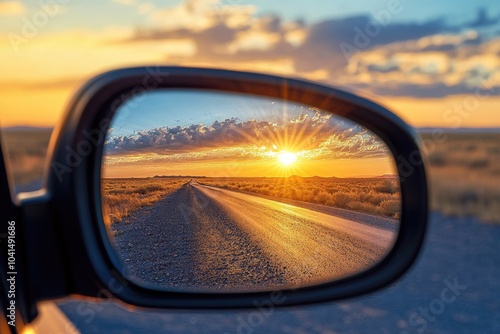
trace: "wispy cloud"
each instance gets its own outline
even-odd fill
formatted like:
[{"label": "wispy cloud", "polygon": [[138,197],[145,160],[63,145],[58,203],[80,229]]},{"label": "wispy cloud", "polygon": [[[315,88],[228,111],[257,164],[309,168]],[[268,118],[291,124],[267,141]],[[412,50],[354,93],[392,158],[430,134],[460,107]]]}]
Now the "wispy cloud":
[{"label": "wispy cloud", "polygon": [[142,3],[137,6],[137,11],[138,9],[139,14],[145,15],[150,13],[150,12],[154,10],[155,6],[151,3],[147,2],[146,3]]},{"label": "wispy cloud", "polygon": [[1,1],[0,4],[0,16],[19,16],[25,14],[26,10],[24,6],[21,1],[16,1],[12,0],[14,1]]},{"label": "wispy cloud", "polygon": [[177,5],[164,8],[158,8],[151,14],[151,18],[161,30],[169,30],[171,31],[183,29],[193,31],[200,31],[212,28],[223,20],[230,28],[235,28],[240,25],[247,25],[252,19],[252,14],[256,11],[256,7],[252,5],[237,5],[231,6],[231,11],[221,11],[222,6],[219,0],[186,0]]},{"label": "wispy cloud", "polygon": [[131,6],[136,4],[136,0],[110,0],[114,3],[121,4],[119,5]]},{"label": "wispy cloud", "polygon": [[346,71],[349,76],[348,80],[352,86],[370,90],[376,94],[385,96],[440,97],[475,93],[479,90],[489,95],[500,95],[500,39],[485,39],[472,30],[463,34],[445,35],[438,35],[422,38],[418,40],[398,43],[364,52],[354,57]]}]

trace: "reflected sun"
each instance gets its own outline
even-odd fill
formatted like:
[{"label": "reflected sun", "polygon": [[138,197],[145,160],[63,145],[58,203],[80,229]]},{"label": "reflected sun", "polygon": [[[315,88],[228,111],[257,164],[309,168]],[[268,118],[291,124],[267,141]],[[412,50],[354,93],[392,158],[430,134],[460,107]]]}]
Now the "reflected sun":
[{"label": "reflected sun", "polygon": [[295,162],[297,158],[297,155],[293,153],[285,151],[282,151],[278,156],[279,161],[284,165],[288,166]]}]

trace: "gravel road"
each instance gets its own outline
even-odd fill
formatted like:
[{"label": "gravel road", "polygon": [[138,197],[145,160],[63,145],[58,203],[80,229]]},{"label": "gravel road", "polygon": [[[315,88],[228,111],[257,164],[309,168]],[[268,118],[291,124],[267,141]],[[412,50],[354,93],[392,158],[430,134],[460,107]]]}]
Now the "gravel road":
[{"label": "gravel road", "polygon": [[[291,308],[279,309],[263,314],[256,309],[227,311],[195,311],[126,309],[121,303],[107,302],[93,302],[74,299],[67,299],[59,303],[60,308],[83,334],[106,333],[112,334],[147,333],[199,333],[216,334],[220,333],[249,334],[288,333],[299,334],[310,333],[329,334],[340,333],[451,334],[500,333],[500,253],[497,248],[500,237],[500,226],[482,223],[473,217],[445,217],[435,212],[431,218],[428,234],[423,251],[416,264],[407,275],[391,286],[374,294],[339,302]],[[430,310],[438,305],[443,292],[447,287],[446,281],[454,283],[455,279],[464,289],[458,291],[456,298],[442,309]]]},{"label": "gravel road", "polygon": [[366,268],[380,259],[391,246],[395,237],[397,224],[392,224],[392,228],[379,228],[388,222],[383,218],[369,217],[371,224],[356,222],[361,220],[361,214],[351,212],[352,220],[307,208],[280,202],[248,194],[200,185],[194,180],[151,207],[143,208],[121,222],[113,225],[117,252],[134,278],[146,283],[153,283],[160,286],[196,290],[214,290],[225,291],[281,288],[321,282],[345,276]]}]

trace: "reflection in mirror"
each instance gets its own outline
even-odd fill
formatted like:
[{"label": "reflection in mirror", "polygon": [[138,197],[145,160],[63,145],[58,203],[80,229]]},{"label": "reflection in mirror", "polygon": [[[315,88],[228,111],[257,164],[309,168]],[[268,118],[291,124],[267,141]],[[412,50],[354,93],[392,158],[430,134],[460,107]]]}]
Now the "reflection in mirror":
[{"label": "reflection in mirror", "polygon": [[102,192],[103,218],[117,257],[122,263],[122,274],[140,284],[168,290],[220,292],[263,291],[310,286],[345,278],[365,270],[382,260],[392,247],[398,232],[401,202],[398,177],[393,156],[383,142],[368,130],[353,122],[318,109],[288,101],[268,98],[208,91],[182,90],[158,90],[130,99],[117,110],[106,138],[102,172]]}]

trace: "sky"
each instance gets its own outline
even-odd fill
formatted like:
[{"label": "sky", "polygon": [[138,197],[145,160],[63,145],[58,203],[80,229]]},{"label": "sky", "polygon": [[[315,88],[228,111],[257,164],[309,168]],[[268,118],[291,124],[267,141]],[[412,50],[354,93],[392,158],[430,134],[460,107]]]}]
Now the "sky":
[{"label": "sky", "polygon": [[303,78],[337,86],[373,99],[387,107],[415,127],[500,127],[500,118],[497,111],[500,99],[500,2],[483,0],[471,1],[457,0],[429,1],[404,0],[270,1],[217,0],[157,1],[127,0],[100,0],[80,1],[72,0],[32,1],[2,0],[0,7],[0,126],[53,126],[59,122],[74,92],[90,77],[111,69],[142,65],[177,65],[210,67],[254,71]]},{"label": "sky", "polygon": [[305,177],[317,176],[326,177],[360,177],[390,175],[396,174],[395,163],[390,152],[382,140],[362,126],[330,113],[304,105],[270,98],[256,97],[247,95],[195,90],[161,90],[144,94],[128,101],[119,107],[106,137],[103,170],[104,177],[152,177],[158,175],[179,175],[225,177],[287,177],[295,175]]}]

